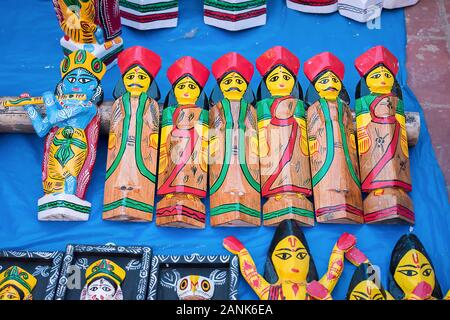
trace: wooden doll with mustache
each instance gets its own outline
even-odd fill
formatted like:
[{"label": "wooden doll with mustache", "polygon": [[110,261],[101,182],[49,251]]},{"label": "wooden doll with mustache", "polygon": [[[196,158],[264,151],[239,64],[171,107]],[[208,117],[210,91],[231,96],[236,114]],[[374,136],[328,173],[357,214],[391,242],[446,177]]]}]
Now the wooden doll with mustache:
[{"label": "wooden doll with mustache", "polygon": [[217,81],[218,85],[211,95],[210,102],[212,106],[209,115],[210,140],[209,145],[210,208],[211,220],[211,226],[259,226],[261,222],[260,187],[257,126],[256,108],[252,105],[254,96],[249,84],[254,72],[253,64],[238,53],[231,52],[216,60],[212,67],[212,71]]},{"label": "wooden doll with mustache", "polygon": [[338,58],[329,52],[325,52],[315,56],[306,62],[304,67],[305,75],[312,82],[306,95],[308,127],[308,137],[316,218],[318,222],[327,223],[364,223],[356,146],[352,116],[348,103],[348,95],[342,83],[344,75],[344,65]]}]

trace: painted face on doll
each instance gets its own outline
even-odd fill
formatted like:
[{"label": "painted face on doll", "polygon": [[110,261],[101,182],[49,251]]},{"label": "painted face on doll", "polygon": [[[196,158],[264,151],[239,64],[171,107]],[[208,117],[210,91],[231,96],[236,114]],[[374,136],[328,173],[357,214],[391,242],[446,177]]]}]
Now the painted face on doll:
[{"label": "painted face on doll", "polygon": [[200,95],[201,90],[197,83],[189,76],[185,76],[176,83],[174,87],[174,94],[179,105],[191,105],[195,103]]},{"label": "painted face on doll", "polygon": [[74,70],[69,73],[63,78],[62,87],[63,94],[84,94],[87,96],[87,100],[91,100],[91,99],[95,93],[98,86],[99,82],[95,77],[86,70],[82,68],[79,68]]},{"label": "painted face on doll", "polygon": [[385,300],[385,298],[382,293],[380,289],[373,281],[369,280],[363,280],[357,284],[353,290],[350,294],[349,300]]},{"label": "painted face on doll", "polygon": [[149,75],[143,69],[138,66],[136,66],[127,71],[123,77],[124,84],[127,91],[131,93],[132,96],[139,96],[142,92],[147,92],[149,87],[151,83],[151,79]]},{"label": "painted face on doll", "polygon": [[369,89],[372,93],[387,94],[391,93],[395,80],[394,76],[388,69],[383,66],[379,66],[373,70],[367,75],[366,80],[367,85]]},{"label": "painted face on doll", "polygon": [[88,286],[86,300],[114,300],[114,295],[115,297],[116,290],[112,283],[107,280],[103,278],[101,278],[94,281]]},{"label": "painted face on doll", "polygon": [[396,282],[405,294],[409,294],[412,293],[419,283],[424,282],[428,283],[434,290],[435,286],[435,276],[434,271],[430,263],[426,257],[420,252],[416,250],[412,249],[405,254],[399,262],[395,270],[394,277]]},{"label": "painted face on doll", "polygon": [[295,83],[295,77],[286,68],[282,66],[278,66],[271,71],[267,77],[265,81],[267,87],[272,96],[287,96],[291,94],[293,90]]},{"label": "painted face on doll", "polygon": [[296,236],[288,236],[278,243],[273,252],[271,258],[276,272],[279,278],[284,281],[288,281],[299,282],[306,281],[309,269],[310,256],[302,242]]},{"label": "painted face on doll", "polygon": [[229,100],[241,100],[247,89],[247,83],[242,76],[235,72],[231,72],[222,79],[220,83],[220,88],[225,98]]},{"label": "painted face on doll", "polygon": [[342,82],[333,72],[329,71],[323,74],[314,84],[314,86],[320,97],[328,101],[336,101],[342,89]]},{"label": "painted face on doll", "polygon": [[0,300],[21,300],[19,292],[12,286],[10,285],[5,287],[0,290]]}]

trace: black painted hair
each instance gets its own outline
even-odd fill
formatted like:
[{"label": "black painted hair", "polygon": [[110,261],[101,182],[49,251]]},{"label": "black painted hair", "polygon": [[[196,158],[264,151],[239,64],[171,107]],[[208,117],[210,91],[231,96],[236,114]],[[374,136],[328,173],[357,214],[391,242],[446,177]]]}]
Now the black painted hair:
[{"label": "black painted hair", "polygon": [[316,268],[305,237],[296,220],[289,219],[281,222],[277,228],[274,235],[271,243],[269,249],[266,261],[265,268],[264,277],[269,283],[274,284],[278,281],[278,276],[276,272],[271,258],[274,251],[279,242],[285,238],[289,236],[294,236],[298,238],[302,243],[307,251],[310,257],[310,261],[308,273],[306,281],[310,282],[318,279]]},{"label": "black painted hair", "polygon": [[[418,251],[424,255],[430,263],[433,270],[435,270],[431,260],[426,251],[423,245],[416,235],[412,234],[405,234],[399,239],[394,248],[391,257],[390,265],[389,286],[389,290],[395,299],[400,300],[404,298],[405,294],[396,282],[394,278],[394,274],[397,267],[400,261],[409,250],[414,249]],[[443,295],[438,281],[435,272],[435,287],[432,293],[433,298],[442,299]]]}]

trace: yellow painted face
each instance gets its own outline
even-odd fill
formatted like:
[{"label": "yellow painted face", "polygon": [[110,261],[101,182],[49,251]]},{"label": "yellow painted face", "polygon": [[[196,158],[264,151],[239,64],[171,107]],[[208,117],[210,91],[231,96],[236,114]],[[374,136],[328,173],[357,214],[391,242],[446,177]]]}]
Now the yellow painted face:
[{"label": "yellow painted face", "polygon": [[200,87],[199,87],[191,77],[187,76],[179,80],[176,84],[174,88],[174,94],[179,105],[194,105],[200,95],[201,91]]},{"label": "yellow painted face", "polygon": [[382,293],[380,289],[373,281],[369,280],[364,280],[357,284],[353,290],[350,295],[349,300],[385,300],[385,298]]},{"label": "yellow painted face", "polygon": [[314,86],[320,97],[328,101],[336,101],[342,89],[342,82],[333,72],[329,71],[324,74],[315,82]]},{"label": "yellow painted face", "polygon": [[20,300],[20,296],[17,290],[12,286],[6,286],[0,290],[0,300]]},{"label": "yellow painted face", "polygon": [[284,66],[279,66],[270,72],[265,81],[267,87],[272,96],[287,96],[291,94],[295,84],[295,78]]},{"label": "yellow painted face", "polygon": [[284,281],[302,282],[306,280],[308,274],[310,261],[310,256],[302,242],[296,236],[288,236],[278,243],[273,252],[271,258],[276,272],[279,278],[279,280]]},{"label": "yellow painted face", "polygon": [[241,100],[247,89],[247,84],[245,80],[242,76],[235,72],[231,72],[222,79],[220,83],[220,88],[225,98],[229,100]]},{"label": "yellow painted face", "polygon": [[411,249],[404,255],[395,269],[394,278],[396,282],[402,290],[406,295],[412,293],[418,284],[424,281],[430,285],[434,290],[435,286],[435,276],[434,271],[430,263],[426,257],[420,252],[416,250]]},{"label": "yellow painted face", "polygon": [[366,78],[366,82],[369,89],[372,93],[387,94],[391,93],[395,80],[394,76],[388,69],[383,66],[379,66],[369,73]]},{"label": "yellow painted face", "polygon": [[130,69],[123,77],[124,84],[127,91],[131,93],[132,96],[138,96],[142,93],[147,91],[150,86],[151,82],[151,78],[143,69],[137,66]]}]

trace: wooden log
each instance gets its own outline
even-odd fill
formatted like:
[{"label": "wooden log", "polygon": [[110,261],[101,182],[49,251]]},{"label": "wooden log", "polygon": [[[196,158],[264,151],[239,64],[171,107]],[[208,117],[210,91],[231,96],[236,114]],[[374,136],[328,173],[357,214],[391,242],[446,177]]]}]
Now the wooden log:
[{"label": "wooden log", "polygon": [[[15,107],[5,107],[0,104],[0,133],[34,133],[34,130],[25,110],[23,108]],[[406,125],[408,140],[408,145],[411,147],[415,146],[418,142],[421,128],[421,123],[420,114],[417,112],[406,112]],[[113,101],[104,101],[99,108],[99,113],[101,121],[101,134],[105,135],[109,135],[109,129],[111,113]],[[19,98],[17,97],[2,97],[0,101]],[[38,106],[42,113],[46,113],[42,105]]]}]

